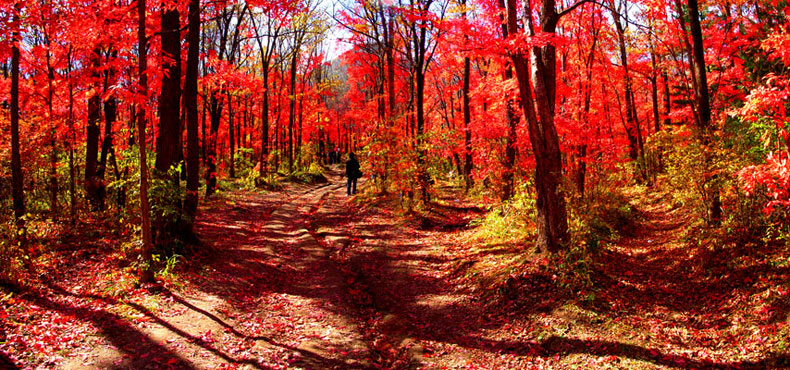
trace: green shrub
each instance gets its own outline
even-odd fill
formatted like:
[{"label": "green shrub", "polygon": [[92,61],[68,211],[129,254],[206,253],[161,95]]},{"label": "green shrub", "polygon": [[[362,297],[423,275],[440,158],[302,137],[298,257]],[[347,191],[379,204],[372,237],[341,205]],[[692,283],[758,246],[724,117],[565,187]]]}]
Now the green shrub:
[{"label": "green shrub", "polygon": [[484,218],[472,221],[470,225],[477,226],[476,237],[490,244],[505,243],[518,243],[535,238],[537,231],[535,223],[536,208],[536,201],[532,193],[527,191],[533,187],[531,183],[524,182],[519,185],[511,199],[491,209]]},{"label": "green shrub", "polygon": [[629,202],[628,196],[616,186],[609,184],[605,186],[599,186],[588,189],[583,198],[573,198],[569,205],[569,226],[571,234],[571,245],[588,253],[598,253],[602,241],[609,241],[618,239],[623,231],[632,223],[635,216],[633,207]]}]

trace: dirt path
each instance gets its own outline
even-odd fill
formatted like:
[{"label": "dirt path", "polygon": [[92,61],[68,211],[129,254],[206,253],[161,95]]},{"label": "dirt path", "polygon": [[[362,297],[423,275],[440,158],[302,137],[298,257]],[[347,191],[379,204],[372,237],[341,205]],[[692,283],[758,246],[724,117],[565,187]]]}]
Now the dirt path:
[{"label": "dirt path", "polygon": [[[220,367],[269,369],[288,368],[323,369],[370,368],[370,357],[364,335],[345,285],[345,275],[328,256],[328,252],[307,229],[307,219],[329,195],[345,190],[337,176],[332,176],[330,184],[291,188],[288,192],[276,194],[235,193],[228,196],[227,202],[205,209],[196,229],[202,239],[212,242],[210,256],[200,270],[189,272],[185,289],[165,290],[159,293],[160,299],[150,304],[130,302],[107,302],[128,307],[130,317],[138,319],[136,325],[108,335],[117,339],[97,337],[62,364],[65,369],[90,368],[172,368],[207,369]],[[143,342],[133,348],[121,347],[126,343]]]},{"label": "dirt path", "polygon": [[[600,257],[599,273],[594,278],[598,295],[587,311],[561,309],[553,313],[568,328],[562,336],[554,336],[541,345],[550,353],[592,355],[618,368],[747,369],[784,368],[789,365],[787,353],[773,352],[784,345],[775,346],[781,339],[773,334],[784,325],[773,326],[753,308],[775,284],[790,277],[786,268],[768,268],[757,253],[734,246],[710,246],[689,244],[686,237],[692,216],[686,209],[673,207],[666,194],[648,193],[637,199],[636,212],[641,218],[624,233],[623,237],[605,248]],[[735,267],[734,262],[744,263],[744,267]]]},{"label": "dirt path", "polygon": [[205,252],[162,286],[131,291],[117,297],[91,283],[97,271],[116,271],[120,268],[90,249],[73,254],[77,264],[46,284],[47,289],[22,295],[26,315],[14,314],[14,321],[36,324],[25,332],[39,336],[42,368],[89,369],[507,369],[557,368],[680,369],[778,368],[790,363],[786,354],[772,352],[782,326],[781,317],[789,310],[771,302],[768,317],[751,308],[751,300],[790,278],[790,269],[742,258],[744,266],[740,268],[702,261],[710,257],[681,239],[690,217],[681,209],[674,209],[660,195],[648,195],[636,206],[641,217],[624,237],[603,248],[592,276],[596,296],[591,302],[562,293],[556,275],[541,267],[547,260],[526,261],[534,267],[508,275],[504,292],[501,285],[473,286],[469,267],[480,261],[511,261],[525,252],[519,247],[470,245],[468,222],[483,212],[465,203],[450,189],[442,189],[440,204],[415,219],[404,219],[391,213],[392,204],[351,201],[337,172],[331,174],[329,184],[293,186],[282,192],[232,192],[204,203],[197,227]]}]

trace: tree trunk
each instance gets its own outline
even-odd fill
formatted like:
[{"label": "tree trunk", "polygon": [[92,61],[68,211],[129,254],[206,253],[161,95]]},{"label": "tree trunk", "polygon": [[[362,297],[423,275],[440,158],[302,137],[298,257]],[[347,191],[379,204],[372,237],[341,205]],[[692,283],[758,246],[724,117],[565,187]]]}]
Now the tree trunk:
[{"label": "tree trunk", "polygon": [[203,104],[201,104],[202,109],[201,122],[201,154],[203,161],[205,167],[208,163],[207,158],[207,147],[208,149],[206,126],[206,117],[208,116],[207,111],[208,105],[205,98],[206,94],[207,95],[205,87],[204,90],[204,95]]},{"label": "tree trunk", "polygon": [[69,94],[68,117],[69,145],[69,170],[70,220],[73,227],[76,223],[76,169],[74,161],[74,147],[76,140],[76,134],[74,126],[74,114],[73,110],[74,104],[74,87],[71,72],[72,64],[71,53],[71,49],[70,47],[67,57],[67,74]]},{"label": "tree trunk", "polygon": [[[710,151],[707,148],[710,143],[713,132],[711,121],[711,116],[710,99],[706,73],[706,64],[704,58],[704,49],[697,0],[688,0],[691,37],[693,42],[693,53],[697,87],[695,99],[697,104],[697,109],[699,116],[699,121],[700,139],[705,151],[705,165],[710,172],[713,162]],[[715,225],[720,224],[722,215],[719,187],[717,180],[718,175],[714,172],[706,181],[706,185],[708,198],[708,216],[711,223]]]},{"label": "tree trunk", "polygon": [[469,57],[464,57],[463,94],[463,108],[464,130],[464,145],[465,151],[464,160],[465,158],[464,167],[465,189],[468,193],[473,184],[471,174],[473,166],[472,157],[471,128],[470,130],[471,116],[471,111],[469,94],[470,90],[470,64],[471,62]]},{"label": "tree trunk", "polygon": [[[522,51],[512,51],[511,55],[518,80],[521,102],[527,121],[529,135],[536,161],[536,170],[535,179],[537,194],[537,220],[538,236],[537,245],[539,249],[546,249],[553,252],[558,251],[564,247],[568,240],[567,214],[564,196],[561,186],[562,170],[561,153],[559,147],[559,140],[554,122],[556,87],[556,48],[551,44],[539,47],[533,47],[531,51],[532,73],[530,73],[527,59]],[[554,0],[543,0],[540,12],[541,32],[551,35],[555,33],[555,29],[560,16],[556,11]],[[507,28],[510,35],[518,34],[516,0],[507,0]]]},{"label": "tree trunk", "polygon": [[416,111],[417,109],[416,122],[417,152],[418,176],[418,180],[420,187],[421,198],[424,203],[428,204],[428,193],[429,181],[426,167],[426,160],[427,152],[423,144],[424,130],[424,97],[425,77],[424,72],[420,71],[415,74],[416,90]]},{"label": "tree trunk", "polygon": [[629,142],[629,157],[633,160],[637,160],[641,155],[641,134],[637,117],[634,105],[632,83],[628,62],[628,58],[625,39],[625,30],[620,20],[621,14],[615,8],[614,0],[610,4],[617,34],[620,57],[624,73],[624,88],[626,116],[626,132]]},{"label": "tree trunk", "polygon": [[591,46],[585,60],[585,79],[583,83],[580,83],[580,90],[583,94],[583,108],[579,114],[579,120],[582,124],[585,130],[585,135],[582,139],[583,141],[576,149],[576,188],[580,197],[584,199],[586,188],[586,178],[587,162],[588,144],[586,140],[587,136],[586,132],[589,127],[589,115],[591,106],[592,84],[592,79],[595,57],[595,49],[597,44],[599,32],[595,22],[596,13],[592,12],[591,27],[596,30],[593,34],[593,38]]},{"label": "tree trunk", "polygon": [[181,92],[180,81],[181,63],[180,32],[179,13],[177,9],[162,9],[161,13],[162,45],[162,65],[163,69],[160,100],[158,110],[160,120],[159,125],[159,134],[157,138],[156,167],[159,176],[167,176],[168,172],[179,156],[177,152],[181,150],[180,110]]},{"label": "tree trunk", "polygon": [[12,183],[12,197],[14,213],[17,227],[20,231],[24,230],[25,224],[24,219],[25,211],[25,205],[23,185],[23,175],[21,163],[19,121],[20,116],[19,101],[20,56],[20,51],[18,47],[18,40],[20,40],[18,6],[17,4],[14,8],[13,24],[12,43],[11,74],[10,124],[11,126],[11,161]]},{"label": "tree trunk", "polygon": [[390,17],[389,21],[385,27],[387,31],[385,35],[386,49],[387,77],[388,101],[388,120],[393,121],[395,116],[397,113],[396,104],[395,81],[395,69],[394,46],[394,22],[390,7]]},{"label": "tree trunk", "polygon": [[[156,149],[155,176],[165,181],[168,186],[179,186],[179,178],[177,174],[170,176],[170,171],[182,155],[180,116],[181,88],[181,53],[179,12],[176,8],[167,9],[163,7],[161,14],[161,30],[162,76],[160,100],[158,108],[159,120],[159,130]],[[163,212],[156,212],[155,219],[154,241],[161,246],[169,246],[175,230],[174,225],[178,222],[167,218]],[[156,200],[161,208],[177,209],[181,208],[180,200],[167,197]]]},{"label": "tree trunk", "polygon": [[291,59],[290,74],[289,97],[289,112],[288,135],[288,150],[289,172],[293,172],[294,168],[294,136],[295,112],[295,105],[296,71],[299,48],[298,44],[295,41],[294,46],[293,54]]},{"label": "tree trunk", "polygon": [[[518,103],[511,95],[508,95],[506,105],[507,131],[503,180],[504,184],[503,189],[502,200],[505,201],[511,199],[515,190],[514,172],[517,149],[516,145],[517,141],[517,127],[519,122]],[[503,39],[508,39],[508,34],[507,25],[504,16],[500,16]],[[512,66],[505,66],[505,79],[509,80],[513,78],[513,71]],[[498,0],[498,4],[501,9],[505,8],[504,0]]]},{"label": "tree trunk", "polygon": [[[686,18],[681,1],[682,0],[675,0],[675,6],[678,13],[678,20],[680,31],[680,37],[685,47],[683,48],[690,65],[691,81],[691,88],[693,89],[694,97],[689,94],[688,99],[696,99],[697,91],[698,88],[697,83],[698,79],[696,75],[695,59],[693,55],[692,46],[689,36],[686,24]],[[696,104],[692,106],[692,111],[694,119],[698,126],[702,126]],[[688,94],[688,86],[687,89]]]},{"label": "tree trunk", "polygon": [[651,66],[652,68],[650,80],[651,84],[651,98],[654,120],[654,132],[657,133],[660,129],[660,116],[659,112],[658,89],[658,66],[656,52],[652,37],[652,26],[649,35],[651,62]]},{"label": "tree trunk", "polygon": [[230,177],[235,179],[235,150],[236,148],[233,116],[234,116],[233,108],[232,103],[232,96],[229,90],[226,94],[228,101],[228,125],[229,145],[230,151],[229,155],[230,163]]},{"label": "tree trunk", "polygon": [[[236,145],[237,151],[241,151],[242,148],[244,148],[246,137],[246,129],[248,122],[248,101],[246,95],[240,100],[243,102],[242,117],[239,121],[238,119],[236,134]],[[246,153],[244,157],[246,160]]]},{"label": "tree trunk", "polygon": [[216,165],[217,149],[217,135],[221,119],[221,114],[224,107],[217,96],[219,92],[215,90],[212,90],[209,98],[210,128],[206,157],[207,167],[205,175],[206,175],[206,196],[210,196],[215,192],[217,183]]},{"label": "tree trunk", "polygon": [[199,156],[198,123],[197,88],[200,42],[200,0],[190,0],[188,14],[188,33],[187,38],[188,46],[184,87],[184,102],[186,113],[186,121],[187,139],[186,148],[187,152],[186,161],[187,178],[184,205],[185,214],[190,219],[190,227],[193,226],[199,200],[198,190],[199,186],[199,169],[200,165]]},{"label": "tree trunk", "polygon": [[51,62],[51,35],[47,29],[45,37],[46,47],[46,57],[47,79],[48,86],[47,91],[47,111],[49,123],[50,147],[50,169],[49,178],[50,214],[52,219],[56,218],[58,212],[57,197],[58,192],[57,169],[57,158],[58,154],[57,145],[57,134],[53,107],[54,99],[54,89],[53,84],[55,76],[55,72]]},{"label": "tree trunk", "polygon": [[97,174],[98,184],[97,193],[99,197],[99,202],[102,208],[104,208],[106,195],[105,175],[106,171],[108,157],[113,149],[113,133],[113,125],[117,118],[117,101],[113,95],[105,101],[103,105],[105,117],[105,122],[104,137],[102,143],[102,147],[99,162],[97,169]]},{"label": "tree trunk", "polygon": [[269,150],[269,104],[268,81],[269,77],[268,64],[263,67],[263,89],[264,87],[261,106],[261,150],[259,172],[261,178],[264,174],[268,164]]},{"label": "tree trunk", "polygon": [[[86,137],[86,145],[85,182],[85,189],[93,210],[98,210],[103,208],[99,191],[99,179],[97,178],[98,156],[99,137],[100,131],[99,126],[99,122],[101,118],[101,99],[98,86],[90,97],[88,103],[88,119]],[[100,49],[95,49],[89,58],[93,69],[92,74],[95,79],[99,79],[100,59]]]},{"label": "tree trunk", "polygon": [[671,101],[669,83],[668,79],[668,75],[666,71],[662,72],[662,76],[664,88],[664,107],[665,113],[664,126],[668,126],[672,124],[670,116],[671,112]]},{"label": "tree trunk", "polygon": [[[152,253],[153,249],[150,220],[150,207],[148,201],[148,174],[146,146],[146,111],[145,104],[139,104],[137,112],[137,125],[139,148],[140,182],[140,203],[142,239],[143,243],[141,251],[141,256],[143,263],[140,273],[140,281],[144,283],[154,281]],[[137,8],[138,14],[138,28],[137,32],[138,40],[138,70],[140,94],[147,98],[147,78],[146,74],[147,64],[147,41],[145,29],[146,21],[146,0],[138,0]]]},{"label": "tree trunk", "polygon": [[[112,150],[113,143],[112,139],[113,125],[117,118],[117,100],[113,94],[109,96],[103,105],[105,118],[104,139],[103,137],[101,152],[96,177],[98,181],[97,186],[97,193],[101,207],[104,208],[105,204],[106,193],[105,176],[108,156]],[[104,90],[106,93],[109,88],[109,84],[114,81],[114,71],[110,69],[105,71]],[[108,59],[114,59],[118,52],[113,51],[108,54]]]},{"label": "tree trunk", "polygon": [[298,109],[298,113],[296,143],[296,157],[299,164],[303,163],[302,152],[302,147],[303,143],[302,138],[303,131],[304,105],[305,90],[306,86],[307,77],[306,75],[302,77],[301,91],[301,95],[299,99]]}]

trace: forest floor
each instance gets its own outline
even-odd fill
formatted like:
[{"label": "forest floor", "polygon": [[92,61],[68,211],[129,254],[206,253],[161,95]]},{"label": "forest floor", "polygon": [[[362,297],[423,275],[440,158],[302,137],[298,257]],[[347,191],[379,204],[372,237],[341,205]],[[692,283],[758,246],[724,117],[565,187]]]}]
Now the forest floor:
[{"label": "forest floor", "polygon": [[[604,368],[755,369],[789,367],[790,262],[787,251],[764,250],[747,253],[745,246],[710,250],[705,246],[690,246],[683,240],[690,218],[683,208],[673,208],[663,194],[635,194],[632,205],[639,217],[618,239],[604,244],[590,269],[591,292],[570,293],[539,254],[523,262],[526,246],[486,245],[474,241],[471,221],[485,214],[478,205],[464,200],[460,190],[440,185],[432,210],[402,215],[394,199],[346,197],[344,183],[338,172],[331,172],[328,184],[288,185],[284,190],[271,192],[228,191],[203,204],[197,226],[202,252],[161,277],[159,285],[134,287],[116,237],[106,234],[101,221],[83,226],[77,239],[62,238],[41,266],[37,280],[18,293],[0,289],[0,368],[125,369],[504,369]],[[521,259],[521,268],[514,270],[506,262]],[[505,276],[499,280],[486,280],[481,276]]]}]

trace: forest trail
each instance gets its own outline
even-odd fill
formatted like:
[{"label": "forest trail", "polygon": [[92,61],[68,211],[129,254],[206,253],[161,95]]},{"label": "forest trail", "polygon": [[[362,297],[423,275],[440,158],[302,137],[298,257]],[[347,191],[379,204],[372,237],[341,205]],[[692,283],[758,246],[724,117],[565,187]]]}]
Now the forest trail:
[{"label": "forest trail", "polygon": [[[633,200],[636,220],[622,232],[622,237],[602,247],[591,276],[595,297],[588,301],[562,291],[558,278],[538,268],[505,275],[507,291],[495,283],[475,285],[471,266],[485,259],[500,260],[505,272],[512,258],[524,255],[524,246],[473,246],[471,221],[485,212],[465,201],[459,189],[438,186],[438,198],[430,210],[405,218],[392,212],[395,204],[373,200],[355,201],[345,195],[344,181],[337,170],[330,170],[328,184],[288,185],[285,190],[268,192],[230,191],[205,203],[196,226],[205,251],[162,285],[114,296],[84,285],[94,273],[87,267],[104,260],[84,257],[88,250],[78,252],[80,262],[48,285],[48,291],[26,295],[33,322],[46,322],[51,338],[68,342],[43,366],[70,369],[451,369],[609,368],[626,369],[750,369],[777,368],[789,362],[786,355],[767,352],[759,334],[764,326],[744,325],[744,318],[752,320],[741,304],[762,287],[752,287],[757,278],[787,279],[788,268],[767,270],[751,267],[725,270],[713,263],[703,263],[704,248],[691,246],[683,239],[692,216],[660,194],[642,194]],[[780,317],[787,309],[776,305]],[[526,264],[542,264],[539,258]]]},{"label": "forest trail", "polygon": [[673,207],[664,194],[647,194],[640,204],[635,205],[636,221],[620,233],[622,237],[607,247],[604,253],[603,273],[618,280],[613,284],[618,288],[609,292],[629,301],[629,306],[635,309],[650,309],[653,313],[666,312],[666,310],[686,310],[696,305],[704,305],[708,303],[701,300],[703,292],[696,291],[695,286],[687,283],[693,281],[699,262],[698,249],[689,247],[682,239],[691,218],[686,209]]},{"label": "forest trail", "polygon": [[[333,193],[345,194],[345,187],[337,174],[332,173],[331,182],[313,186],[292,186],[287,191],[265,194],[237,192],[226,195],[227,200],[209,204],[196,226],[198,234],[211,253],[199,270],[188,272],[187,286],[197,289],[178,289],[180,293],[164,290],[151,309],[132,303],[130,316],[141,318],[137,331],[129,328],[113,341],[98,340],[63,364],[64,369],[90,368],[107,369],[181,368],[194,369],[232,368],[271,369],[299,367],[313,369],[349,369],[369,367],[366,343],[350,302],[342,273],[329,258],[325,249],[308,230],[307,218]],[[126,341],[132,346],[136,340],[144,344],[135,348],[123,348]]]},{"label": "forest trail", "polygon": [[63,369],[143,369],[148,368],[199,369],[230,368],[254,369],[403,369],[429,366],[443,356],[437,364],[465,367],[475,355],[464,348],[488,351],[497,344],[478,335],[489,322],[482,313],[482,305],[454,284],[452,256],[442,253],[455,242],[440,224],[414,228],[403,225],[385,208],[356,204],[345,195],[345,180],[332,170],[327,184],[290,186],[287,191],[266,193],[233,192],[207,204],[197,225],[198,234],[210,252],[205,260],[179,275],[187,279],[179,287],[154,292],[157,298],[148,302],[107,302],[121,308],[116,321],[131,320],[120,330],[105,330],[102,336],[93,337],[63,362]]}]

